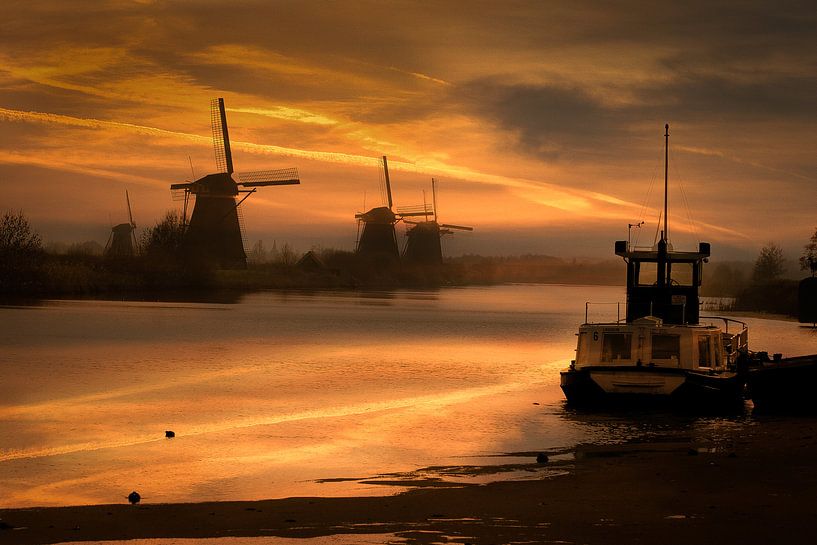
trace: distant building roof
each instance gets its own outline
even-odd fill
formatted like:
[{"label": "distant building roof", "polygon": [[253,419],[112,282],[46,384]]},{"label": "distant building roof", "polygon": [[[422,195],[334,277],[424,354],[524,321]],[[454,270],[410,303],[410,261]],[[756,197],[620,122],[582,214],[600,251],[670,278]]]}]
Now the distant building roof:
[{"label": "distant building roof", "polygon": [[297,263],[297,267],[307,270],[322,270],[326,269],[326,265],[324,263],[316,253],[310,250],[311,251],[306,252]]}]

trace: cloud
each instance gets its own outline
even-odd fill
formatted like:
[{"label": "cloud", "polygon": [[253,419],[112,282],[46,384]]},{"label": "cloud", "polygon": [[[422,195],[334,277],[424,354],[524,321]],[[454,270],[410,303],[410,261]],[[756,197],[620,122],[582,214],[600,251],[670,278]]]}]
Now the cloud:
[{"label": "cloud", "polygon": [[[475,183],[487,184],[514,189],[520,197],[542,205],[578,214],[587,213],[598,215],[605,213],[588,203],[593,202],[632,207],[636,205],[599,192],[587,192],[562,188],[548,183],[487,173],[466,167],[429,159],[412,164],[400,161],[390,161],[390,168],[399,171],[443,175]],[[0,108],[0,118],[16,121],[28,121],[38,123],[64,125],[92,129],[105,129],[132,132],[146,135],[180,139],[210,145],[209,137],[129,123],[91,119],[81,119],[67,116],[37,112],[24,112]],[[371,167],[380,167],[380,158],[343,153],[309,150],[234,140],[233,148],[261,154],[291,157],[331,163]],[[19,159],[13,156],[6,156],[9,162],[18,163]],[[52,165],[59,164],[52,158]]]},{"label": "cloud", "polygon": [[320,125],[336,125],[340,122],[322,115],[295,108],[280,106],[273,108],[226,108],[228,112],[246,113],[274,118],[275,119],[289,120]]},{"label": "cloud", "polygon": [[565,88],[549,85],[531,85],[527,84],[507,85],[494,79],[484,79],[461,86],[462,96],[466,97],[468,107],[504,130],[516,135],[519,143],[524,149],[544,159],[555,160],[567,156],[574,158],[578,155],[597,155],[613,152],[610,145],[626,131],[628,119],[620,110],[606,107],[580,88]]},{"label": "cloud", "polygon": [[815,178],[814,141],[817,51],[812,44],[817,12],[809,2],[686,2],[681,4],[520,1],[501,3],[474,0],[465,10],[460,2],[410,3],[261,1],[128,2],[79,0],[70,4],[11,2],[2,25],[0,64],[0,140],[7,148],[0,160],[16,169],[44,167],[69,176],[164,178],[190,154],[197,165],[213,163],[206,109],[209,98],[222,95],[227,100],[234,146],[251,170],[268,157],[289,157],[315,173],[302,192],[287,194],[281,201],[303,209],[316,198],[307,185],[334,201],[339,198],[338,182],[362,191],[384,152],[412,195],[431,176],[450,180],[466,218],[479,215],[484,225],[574,225],[574,220],[628,223],[653,170],[662,163],[663,123],[672,123],[673,166],[681,165],[697,215],[714,227],[753,233],[760,229],[745,210],[772,207],[793,219],[809,218],[809,190]]}]

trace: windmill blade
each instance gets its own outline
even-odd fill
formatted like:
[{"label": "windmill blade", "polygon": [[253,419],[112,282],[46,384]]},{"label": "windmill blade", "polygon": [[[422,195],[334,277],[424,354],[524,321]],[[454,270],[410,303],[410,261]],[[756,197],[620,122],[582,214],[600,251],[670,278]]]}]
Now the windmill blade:
[{"label": "windmill blade", "polygon": [[387,196],[388,202],[388,207],[390,210],[393,206],[392,195],[391,191],[389,174],[388,169],[387,156],[382,156],[384,172],[386,189]]},{"label": "windmill blade", "polygon": [[245,187],[255,187],[277,185],[293,185],[300,184],[297,168],[287,168],[281,169],[257,171],[237,173],[237,176],[240,181],[239,184]]},{"label": "windmill blade", "polygon": [[211,125],[214,149],[217,168],[221,172],[233,173],[233,165],[223,97],[211,100]]},{"label": "windmill blade", "polygon": [[135,228],[136,226],[134,222],[132,213],[131,206],[129,199],[129,195],[127,189],[126,190],[126,199],[129,217],[129,221],[132,227]]},{"label": "windmill blade", "polygon": [[404,216],[425,216],[434,215],[434,211],[427,205],[419,205],[400,207],[397,208],[397,214]]},{"label": "windmill blade", "polygon": [[461,230],[469,231],[473,231],[475,229],[472,227],[455,225],[451,224],[441,224],[440,227],[443,228]]},{"label": "windmill blade", "polygon": [[428,215],[429,214],[423,211],[418,211],[414,212],[399,212],[396,214],[402,217],[418,217],[423,216],[423,217]]},{"label": "windmill blade", "polygon": [[433,212],[435,216],[435,219],[438,219],[437,209],[437,198],[436,185],[436,181],[433,177],[432,180],[432,184]]}]

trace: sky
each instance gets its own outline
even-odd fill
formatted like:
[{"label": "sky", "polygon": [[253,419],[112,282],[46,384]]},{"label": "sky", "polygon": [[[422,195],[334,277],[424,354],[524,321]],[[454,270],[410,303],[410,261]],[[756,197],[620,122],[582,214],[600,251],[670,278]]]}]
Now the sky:
[{"label": "sky", "polygon": [[380,156],[387,155],[396,207],[431,202],[431,177],[437,180],[439,221],[476,227],[445,238],[447,254],[534,254],[612,258],[614,240],[628,238],[628,224],[647,222],[630,233],[640,246],[653,244],[663,197],[664,125],[670,123],[669,172],[670,240],[677,249],[694,248],[698,241],[711,241],[714,259],[752,259],[763,245],[774,241],[794,261],[817,226],[817,5],[813,2],[486,2],[150,1],[5,1],[0,26],[0,210],[22,210],[46,242],[106,241],[112,224],[127,221],[124,193],[128,190],[138,228],[149,227],[182,202],[172,199],[169,185],[216,172],[210,125],[210,99],[224,97],[236,171],[297,167],[302,185],[262,188],[242,205],[249,243],[353,249],[357,232],[355,213],[382,203]]}]

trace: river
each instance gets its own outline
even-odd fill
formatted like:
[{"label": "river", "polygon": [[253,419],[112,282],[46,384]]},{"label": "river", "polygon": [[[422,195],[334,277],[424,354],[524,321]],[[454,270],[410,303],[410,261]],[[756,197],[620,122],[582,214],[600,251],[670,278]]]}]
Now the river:
[{"label": "river", "polygon": [[[453,480],[480,482],[496,478],[530,478],[530,472],[499,467],[531,459],[529,453],[544,452],[565,458],[576,444],[636,441],[675,433],[712,438],[725,427],[754,425],[749,405],[745,414],[726,417],[599,415],[577,413],[565,408],[557,373],[573,358],[576,328],[584,319],[586,301],[624,301],[623,288],[549,285],[506,285],[418,291],[372,292],[266,292],[181,302],[57,300],[0,308],[0,507],[122,503],[131,490],[138,490],[147,503],[261,499],[301,495],[387,495],[414,483]],[[748,317],[751,348],[793,355],[817,352],[817,339],[811,330],[788,321]]]}]

